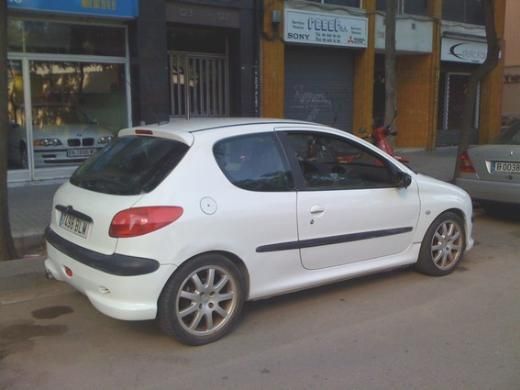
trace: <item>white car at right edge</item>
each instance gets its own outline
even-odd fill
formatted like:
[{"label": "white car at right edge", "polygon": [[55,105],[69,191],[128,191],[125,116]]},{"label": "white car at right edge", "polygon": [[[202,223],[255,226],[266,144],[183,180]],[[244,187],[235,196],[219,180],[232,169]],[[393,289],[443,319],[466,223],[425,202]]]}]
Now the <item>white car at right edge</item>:
[{"label": "white car at right edge", "polygon": [[241,118],[235,119],[178,120],[168,124],[144,126],[122,130],[115,141],[85,162],[57,192],[54,198],[51,222],[46,234],[48,258],[45,263],[48,274],[70,284],[83,293],[98,310],[109,316],[124,320],[156,319],[164,332],[187,344],[198,345],[215,341],[231,331],[238,321],[245,301],[261,299],[372,273],[413,265],[421,272],[436,276],[450,274],[473,244],[471,199],[463,189],[416,173],[372,145],[346,132],[316,124],[297,121]]}]

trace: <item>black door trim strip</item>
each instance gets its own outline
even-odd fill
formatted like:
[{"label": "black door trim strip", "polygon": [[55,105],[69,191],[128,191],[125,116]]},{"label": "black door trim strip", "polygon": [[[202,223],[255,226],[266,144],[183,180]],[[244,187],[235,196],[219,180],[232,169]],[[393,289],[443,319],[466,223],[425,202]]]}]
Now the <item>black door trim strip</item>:
[{"label": "black door trim strip", "polygon": [[411,232],[414,227],[404,227],[400,228],[387,229],[365,232],[355,233],[311,239],[264,245],[256,248],[256,252],[259,253],[288,250],[299,249],[342,243],[357,241],[400,234]]}]

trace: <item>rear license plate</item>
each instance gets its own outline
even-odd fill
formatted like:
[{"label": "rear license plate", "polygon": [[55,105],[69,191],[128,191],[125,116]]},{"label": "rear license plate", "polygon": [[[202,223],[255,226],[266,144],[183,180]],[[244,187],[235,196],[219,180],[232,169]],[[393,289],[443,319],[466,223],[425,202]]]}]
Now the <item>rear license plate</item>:
[{"label": "rear license plate", "polygon": [[95,153],[97,149],[93,148],[88,148],[86,149],[72,149],[67,151],[67,156],[70,157],[88,157]]},{"label": "rear license plate", "polygon": [[86,238],[89,226],[89,222],[88,222],[73,215],[65,213],[62,213],[60,219],[59,226],[65,230],[70,232],[83,238]]},{"label": "rear license plate", "polygon": [[494,164],[494,172],[511,174],[512,173],[519,173],[520,175],[520,162],[513,162],[495,161]]}]

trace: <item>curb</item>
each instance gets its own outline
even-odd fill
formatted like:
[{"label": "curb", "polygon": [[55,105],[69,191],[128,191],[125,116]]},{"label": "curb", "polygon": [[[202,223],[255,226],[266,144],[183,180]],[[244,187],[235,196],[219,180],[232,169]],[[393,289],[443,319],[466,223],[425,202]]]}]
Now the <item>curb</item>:
[{"label": "curb", "polygon": [[30,234],[12,237],[16,251],[19,255],[23,256],[27,254],[40,254],[44,253],[45,246],[44,237],[44,233],[30,233]]},{"label": "curb", "polygon": [[[32,256],[14,260],[0,261],[0,280],[4,278],[9,278],[23,275],[36,273],[40,273],[44,276],[44,264],[45,256]],[[0,286],[0,292],[3,285],[3,282]]]},{"label": "curb", "polygon": [[43,298],[53,297],[69,293],[75,291],[66,283],[52,280],[48,280],[45,276],[44,264],[45,256],[34,256],[21,259],[0,262],[0,310],[3,305],[7,305],[21,303]]}]

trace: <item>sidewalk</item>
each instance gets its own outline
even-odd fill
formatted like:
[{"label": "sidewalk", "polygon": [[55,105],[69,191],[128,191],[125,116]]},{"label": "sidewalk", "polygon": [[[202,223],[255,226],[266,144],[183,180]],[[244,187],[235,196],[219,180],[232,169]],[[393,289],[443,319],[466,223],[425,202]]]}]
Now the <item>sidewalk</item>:
[{"label": "sidewalk", "polygon": [[55,182],[50,183],[39,183],[13,186],[8,189],[9,213],[11,229],[17,250],[19,255],[43,253],[43,243],[42,241],[45,228],[48,226],[51,212],[53,195],[61,183]]},{"label": "sidewalk", "polygon": [[[9,212],[13,236],[20,255],[31,253],[43,253],[42,239],[44,231],[49,222],[52,204],[52,198],[60,183],[47,184],[40,183],[13,187],[9,188]],[[417,171],[446,181],[450,179],[454,168],[456,148],[450,147],[448,148],[440,148],[432,152],[409,150],[400,150],[398,153],[409,158],[411,167]]]},{"label": "sidewalk", "polygon": [[19,260],[6,261],[0,262],[0,313],[3,305],[7,305],[17,303],[34,300],[34,299],[59,295],[74,291],[68,284],[52,280],[48,280],[45,276],[44,263],[44,257],[27,257]]},{"label": "sidewalk", "polygon": [[423,151],[398,150],[397,154],[407,157],[410,161],[410,167],[420,173],[445,181],[450,181],[452,178],[456,160],[457,151],[457,147],[443,147],[431,152]]}]

